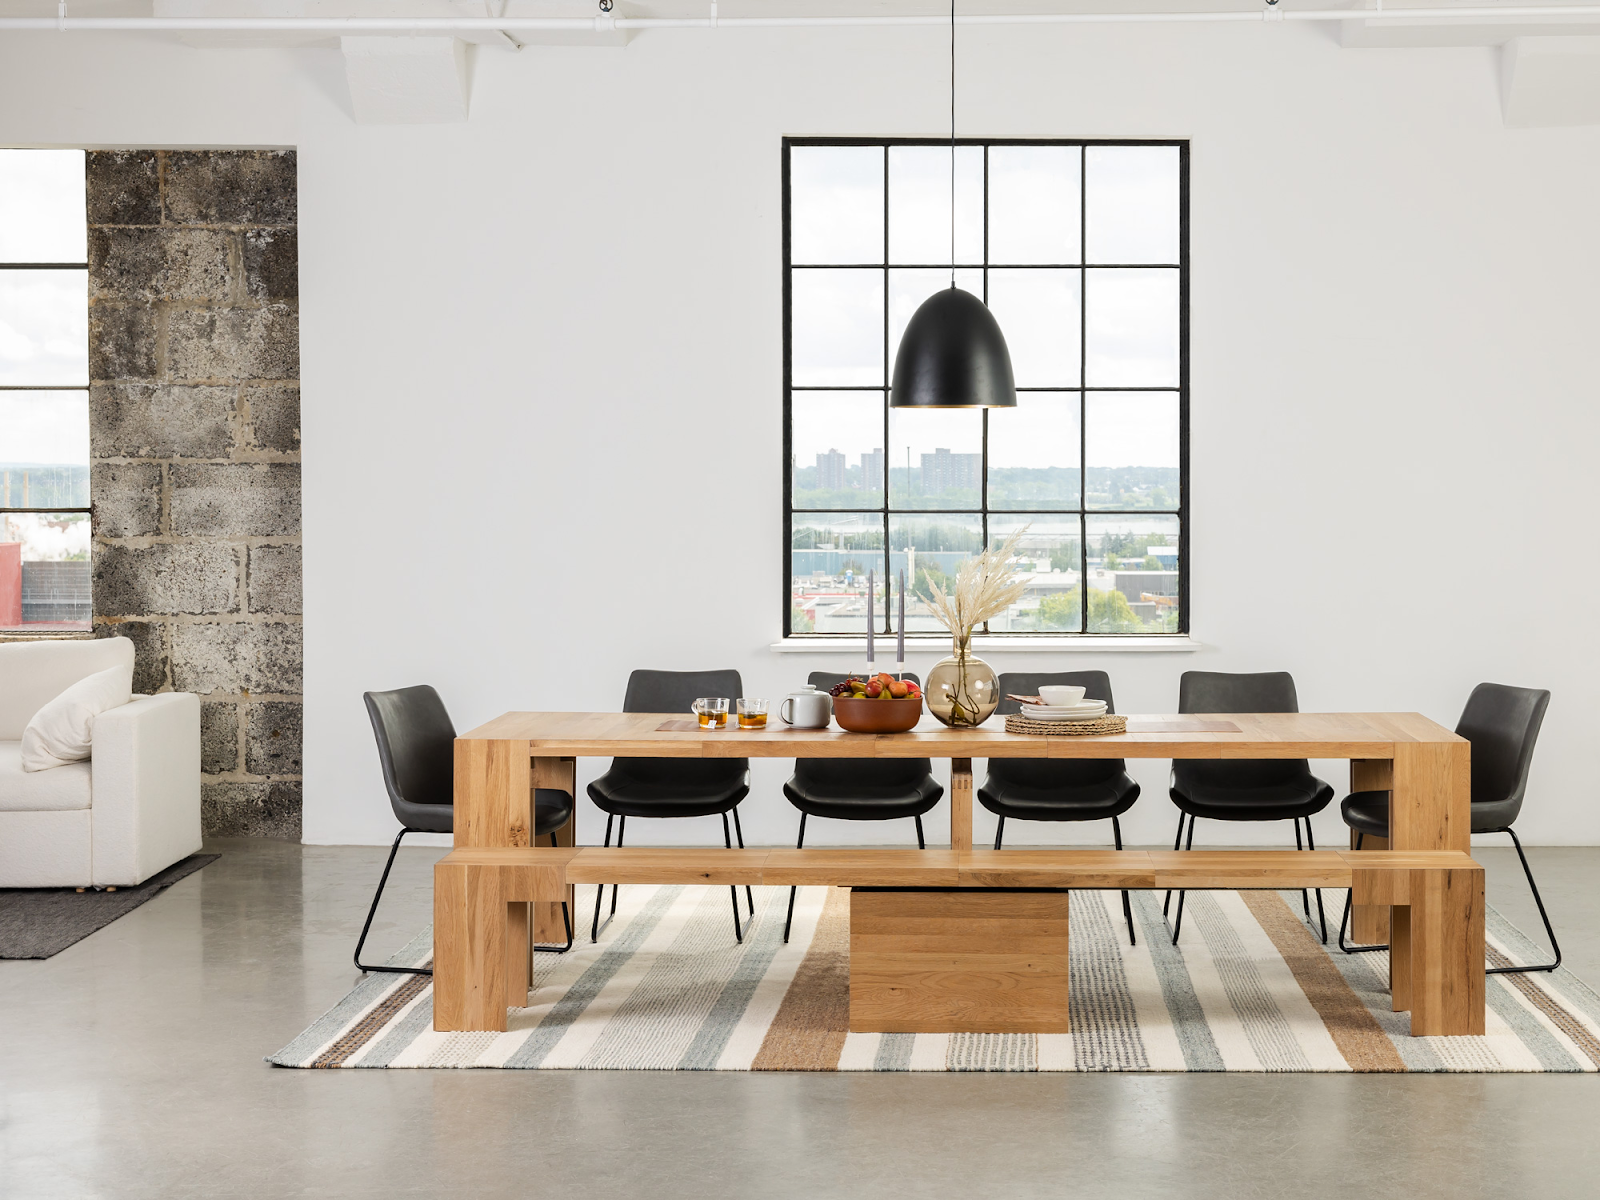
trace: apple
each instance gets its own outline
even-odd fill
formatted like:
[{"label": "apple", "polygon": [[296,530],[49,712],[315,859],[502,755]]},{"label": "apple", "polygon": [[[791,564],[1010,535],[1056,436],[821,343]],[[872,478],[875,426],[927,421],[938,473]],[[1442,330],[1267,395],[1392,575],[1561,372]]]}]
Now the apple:
[{"label": "apple", "polygon": [[868,698],[877,698],[883,690],[883,686],[879,679],[875,677],[867,682],[865,693]]},{"label": "apple", "polygon": [[909,685],[905,682],[899,680],[891,682],[888,686],[888,691],[893,698],[900,699],[909,697]]}]

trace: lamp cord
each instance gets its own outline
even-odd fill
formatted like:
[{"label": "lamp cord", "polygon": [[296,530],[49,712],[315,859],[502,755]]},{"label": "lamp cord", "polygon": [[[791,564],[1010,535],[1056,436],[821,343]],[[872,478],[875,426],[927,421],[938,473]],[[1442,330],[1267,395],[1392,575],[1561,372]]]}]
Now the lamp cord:
[{"label": "lamp cord", "polygon": [[956,115],[955,0],[951,0],[950,45],[950,68],[951,90],[950,117],[951,139],[951,289],[956,288]]}]

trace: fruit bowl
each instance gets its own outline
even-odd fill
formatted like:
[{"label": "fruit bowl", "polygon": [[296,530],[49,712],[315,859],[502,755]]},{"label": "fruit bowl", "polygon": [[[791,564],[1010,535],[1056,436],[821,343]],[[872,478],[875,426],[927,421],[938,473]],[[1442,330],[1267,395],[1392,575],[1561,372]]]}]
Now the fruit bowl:
[{"label": "fruit bowl", "polygon": [[847,731],[867,733],[893,733],[909,731],[917,724],[923,714],[922,696],[900,699],[860,698],[842,696],[833,698],[833,712],[839,726]]}]

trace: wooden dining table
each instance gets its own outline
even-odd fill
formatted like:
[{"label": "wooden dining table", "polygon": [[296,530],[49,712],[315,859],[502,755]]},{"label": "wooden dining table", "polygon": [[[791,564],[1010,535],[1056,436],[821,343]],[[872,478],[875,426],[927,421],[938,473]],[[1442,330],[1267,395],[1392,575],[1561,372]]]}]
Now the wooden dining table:
[{"label": "wooden dining table", "polygon": [[[575,764],[578,757],[743,758],[949,758],[951,849],[972,850],[974,758],[1341,759],[1351,762],[1351,790],[1388,790],[1391,794],[1389,839],[1367,839],[1367,849],[1469,851],[1470,842],[1470,747],[1468,741],[1417,713],[1306,713],[1129,715],[1126,733],[1094,736],[1009,734],[1000,718],[975,728],[948,728],[928,722],[905,734],[868,734],[772,725],[757,729],[700,730],[685,714],[508,712],[458,737],[455,744],[454,845],[471,848],[529,847],[532,789],[542,787],[576,792]],[[530,913],[536,942],[562,942],[566,936],[560,903],[542,903]],[[1361,905],[1352,916],[1357,940],[1388,933],[1389,908]],[[576,845],[575,816],[554,839],[559,846]]]}]

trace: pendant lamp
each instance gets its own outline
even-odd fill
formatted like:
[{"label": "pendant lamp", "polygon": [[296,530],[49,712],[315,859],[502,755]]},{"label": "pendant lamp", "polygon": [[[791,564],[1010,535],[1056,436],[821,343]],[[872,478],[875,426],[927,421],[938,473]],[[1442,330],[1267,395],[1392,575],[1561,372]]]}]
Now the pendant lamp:
[{"label": "pendant lamp", "polygon": [[891,386],[891,408],[956,409],[1016,406],[1016,393],[1009,351],[998,323],[980,298],[955,286],[955,155],[955,4],[951,3],[951,287],[934,294],[918,308],[907,325],[897,352]]}]

